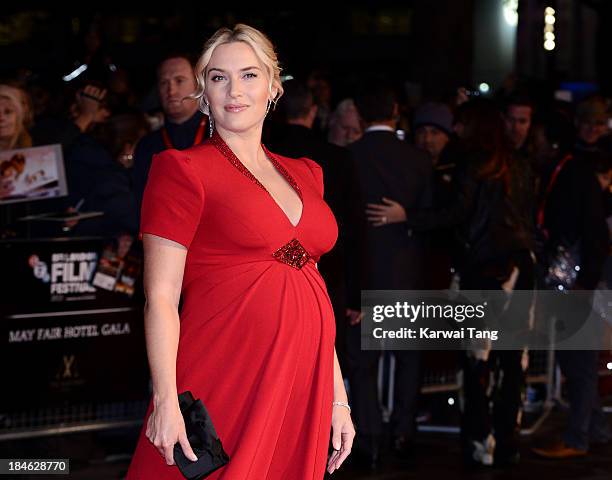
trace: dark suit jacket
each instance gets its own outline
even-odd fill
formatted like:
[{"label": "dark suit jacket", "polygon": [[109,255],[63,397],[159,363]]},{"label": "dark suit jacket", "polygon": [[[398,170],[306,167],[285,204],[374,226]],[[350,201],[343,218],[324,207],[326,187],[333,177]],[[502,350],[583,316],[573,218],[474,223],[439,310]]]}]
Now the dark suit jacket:
[{"label": "dark suit jacket", "polygon": [[[162,137],[161,129],[148,134],[141,139],[137,145],[134,154],[134,166],[132,170],[132,182],[138,208],[140,208],[152,160],[153,155],[161,152],[167,149]],[[174,148],[181,150],[188,148],[192,146],[198,130],[203,114],[198,111],[189,119],[181,124],[175,124],[171,122],[166,122],[166,127],[170,138]],[[208,128],[206,128],[204,138],[208,138]]]},{"label": "dark suit jacket", "polygon": [[350,170],[352,166],[348,150],[324,141],[313,131],[303,126],[295,125],[282,125],[276,129],[270,142],[271,151],[293,158],[307,157],[315,161],[322,167],[324,174],[324,198],[334,213],[339,224],[340,230],[349,217],[350,204],[351,178]]},{"label": "dark suit jacket", "polygon": [[417,208],[427,208],[431,206],[432,198],[432,163],[427,154],[400,140],[390,131],[369,131],[361,139],[349,146],[359,181],[361,191],[362,205],[361,259],[364,263],[362,282],[362,288],[373,289],[415,289],[423,287],[422,262],[424,254],[422,237],[408,228],[405,223],[397,223],[378,227],[374,227],[366,223],[365,214],[366,203],[383,203],[381,198],[386,197],[398,202],[407,210]]},{"label": "dark suit jacket", "polygon": [[323,168],[324,186],[324,199],[335,215],[339,230],[338,240],[332,251],[322,257],[319,263],[319,269],[324,277],[337,314],[342,313],[347,304],[353,308],[360,308],[360,293],[357,288],[347,284],[356,274],[348,269],[347,245],[354,236],[355,220],[358,214],[359,202],[355,196],[358,192],[353,183],[354,176],[351,172],[352,164],[348,150],[320,139],[319,135],[304,126],[294,125],[279,125],[273,130],[269,144],[271,151],[293,158],[307,157],[317,162]]},{"label": "dark suit jacket", "polygon": [[67,198],[67,205],[73,206],[83,199],[82,211],[104,211],[104,216],[79,221],[72,231],[72,235],[89,235],[114,236],[123,233],[136,235],[138,231],[137,214],[137,207],[130,184],[129,172],[114,159],[109,151],[90,135],[82,134],[74,143],[66,163],[66,174],[69,194]]}]

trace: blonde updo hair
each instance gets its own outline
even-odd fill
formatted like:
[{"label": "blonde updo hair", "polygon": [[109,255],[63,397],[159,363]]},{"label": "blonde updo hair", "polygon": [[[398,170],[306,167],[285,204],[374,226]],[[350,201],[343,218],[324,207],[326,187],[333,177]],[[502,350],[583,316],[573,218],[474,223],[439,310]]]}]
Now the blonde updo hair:
[{"label": "blonde updo hair", "polygon": [[233,29],[225,28],[218,29],[204,44],[202,53],[195,67],[195,73],[197,84],[197,88],[191,97],[197,100],[201,111],[208,115],[209,111],[205,96],[207,68],[215,48],[221,45],[236,42],[243,42],[250,46],[259,60],[264,65],[269,81],[269,92],[271,96],[274,88],[278,91],[272,101],[275,105],[283,93],[282,83],[280,79],[280,68],[276,52],[272,43],[265,34],[254,28],[244,24],[236,24]]}]

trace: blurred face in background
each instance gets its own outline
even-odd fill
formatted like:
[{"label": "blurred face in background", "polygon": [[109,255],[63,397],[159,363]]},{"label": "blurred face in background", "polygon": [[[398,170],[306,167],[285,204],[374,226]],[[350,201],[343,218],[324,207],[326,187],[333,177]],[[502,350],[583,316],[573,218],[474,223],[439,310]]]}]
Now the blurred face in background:
[{"label": "blurred face in background", "polygon": [[4,141],[10,141],[17,134],[18,124],[18,115],[16,107],[11,100],[5,97],[0,97],[0,140]]},{"label": "blurred face in background", "polygon": [[436,164],[442,152],[450,140],[448,134],[439,128],[432,125],[424,125],[417,128],[415,132],[415,145],[419,148],[428,152]]},{"label": "blurred face in background", "polygon": [[605,172],[601,172],[597,173],[597,178],[602,190],[609,190],[612,183],[612,170],[609,170]]},{"label": "blurred face in background", "polygon": [[316,74],[311,74],[307,82],[308,88],[312,91],[314,98],[315,104],[321,107],[325,107],[330,105],[331,99],[331,86],[328,80],[320,75]]},{"label": "blurred face in background", "polygon": [[586,145],[594,145],[604,136],[608,133],[607,119],[603,117],[599,117],[597,118],[586,118],[577,122],[578,132],[578,136]]},{"label": "blurred face in background", "polygon": [[362,135],[362,128],[358,112],[354,109],[348,109],[336,118],[329,128],[329,140],[330,142],[339,146],[346,146],[358,140]]},{"label": "blurred face in background", "polygon": [[178,57],[179,58],[171,58],[163,62],[160,66],[158,76],[158,90],[163,111],[170,120],[175,123],[182,123],[194,115],[198,108],[196,99],[186,99],[186,97],[194,92],[196,87],[196,83],[193,70],[191,65],[186,59]]},{"label": "blurred face in background", "polygon": [[531,127],[532,115],[532,107],[525,105],[510,105],[507,109],[505,115],[506,132],[515,149],[519,149],[522,148],[526,141]]}]

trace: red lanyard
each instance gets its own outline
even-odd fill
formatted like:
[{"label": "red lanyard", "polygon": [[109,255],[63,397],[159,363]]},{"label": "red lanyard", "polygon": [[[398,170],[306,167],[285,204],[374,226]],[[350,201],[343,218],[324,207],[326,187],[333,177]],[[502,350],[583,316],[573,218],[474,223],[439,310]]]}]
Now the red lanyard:
[{"label": "red lanyard", "polygon": [[[201,119],[194,141],[193,146],[199,145],[202,141],[204,134],[207,121],[205,117]],[[163,139],[165,146],[169,149],[174,148],[166,127],[162,127],[161,131]]]},{"label": "red lanyard", "polygon": [[567,154],[557,165],[554,170],[552,174],[542,201],[538,210],[537,217],[537,226],[542,227],[544,223],[544,214],[547,201],[548,197],[552,190],[559,174],[567,162],[572,158],[572,154]]}]

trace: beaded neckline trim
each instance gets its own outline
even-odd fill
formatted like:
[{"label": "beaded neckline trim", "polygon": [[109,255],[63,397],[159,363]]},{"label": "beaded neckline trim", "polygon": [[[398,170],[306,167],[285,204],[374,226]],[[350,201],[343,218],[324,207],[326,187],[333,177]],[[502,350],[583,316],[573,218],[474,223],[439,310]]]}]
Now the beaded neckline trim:
[{"label": "beaded neckline trim", "polygon": [[[237,169],[254,183],[269,193],[265,186],[250,172],[238,158],[231,149],[216,131],[215,131],[210,139],[212,143],[224,156]],[[262,143],[262,146],[268,158],[274,166],[296,192],[303,203],[302,193],[297,183],[285,168],[266,147]]]}]

